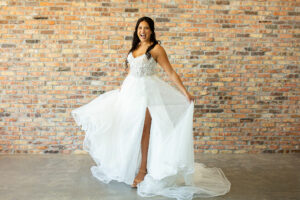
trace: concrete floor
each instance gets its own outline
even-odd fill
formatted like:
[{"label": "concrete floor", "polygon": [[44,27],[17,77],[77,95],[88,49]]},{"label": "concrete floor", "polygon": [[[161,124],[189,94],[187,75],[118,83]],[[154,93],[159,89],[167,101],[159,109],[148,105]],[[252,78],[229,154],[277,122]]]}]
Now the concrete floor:
[{"label": "concrete floor", "polygon": [[[136,190],[125,184],[113,181],[109,184],[103,184],[91,175],[90,168],[94,163],[88,154],[84,155],[0,155],[0,200],[88,200],[137,200],[150,199],[159,200],[168,199],[163,197],[151,198],[141,198],[136,194]],[[293,200],[300,199],[300,154],[263,154],[257,155],[251,154],[237,155],[233,154],[209,155],[203,154],[195,161],[203,163],[210,167],[220,167],[232,185],[230,192],[225,195],[217,197],[204,199],[225,200]]]}]

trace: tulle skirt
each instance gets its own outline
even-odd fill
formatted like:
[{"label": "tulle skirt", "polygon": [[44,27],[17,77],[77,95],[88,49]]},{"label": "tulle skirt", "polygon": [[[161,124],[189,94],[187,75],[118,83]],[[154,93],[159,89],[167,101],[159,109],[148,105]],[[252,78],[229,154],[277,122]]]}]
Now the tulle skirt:
[{"label": "tulle skirt", "polygon": [[188,101],[186,97],[175,88],[154,75],[150,76],[137,77],[129,74],[124,80],[120,88],[106,92],[100,95],[87,104],[72,110],[71,114],[74,118],[76,122],[86,132],[83,144],[83,149],[88,152],[97,165],[91,167],[91,171],[94,177],[103,182],[108,183],[112,180],[123,182],[129,185],[133,183],[134,179],[138,172],[141,162],[141,140],[143,131],[146,109],[148,108],[152,119],[151,124],[147,163],[147,173],[143,181],[138,184],[137,192],[140,196],[147,197],[158,195],[180,199],[191,199],[194,197],[209,197],[223,195],[230,191],[230,183],[220,168],[208,168],[203,163],[194,163],[193,136],[193,121],[194,103]]}]

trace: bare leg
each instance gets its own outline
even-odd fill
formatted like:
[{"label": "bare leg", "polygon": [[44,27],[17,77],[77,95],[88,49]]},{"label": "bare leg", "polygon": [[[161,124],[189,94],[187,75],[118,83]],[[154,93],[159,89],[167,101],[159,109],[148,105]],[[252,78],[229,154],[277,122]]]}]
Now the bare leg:
[{"label": "bare leg", "polygon": [[[141,164],[139,172],[135,178],[135,181],[140,182],[143,180],[145,175],[146,175],[147,159],[148,150],[149,144],[150,133],[151,123],[151,119],[152,121],[148,107],[146,110],[145,122],[144,125],[142,138],[141,141],[141,145],[142,157]],[[131,186],[136,186],[136,182]]]}]

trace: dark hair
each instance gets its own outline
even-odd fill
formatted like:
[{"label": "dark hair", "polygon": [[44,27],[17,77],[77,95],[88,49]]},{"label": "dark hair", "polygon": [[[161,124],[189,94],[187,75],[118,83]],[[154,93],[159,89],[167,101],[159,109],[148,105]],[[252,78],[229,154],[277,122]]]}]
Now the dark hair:
[{"label": "dark hair", "polygon": [[[156,40],[155,30],[154,21],[149,17],[145,16],[140,18],[139,18],[136,24],[134,33],[133,34],[132,46],[127,55],[128,58],[128,55],[137,48],[140,41],[140,40],[137,34],[137,30],[139,25],[142,21],[146,21],[148,24],[152,32],[150,36],[150,42],[152,42],[154,43],[150,46],[148,48],[145,54],[146,54],[147,58],[150,59],[151,55],[149,52],[156,44],[160,44],[162,42],[158,40]],[[127,69],[128,67],[128,60],[126,59],[125,63],[126,67]]]}]

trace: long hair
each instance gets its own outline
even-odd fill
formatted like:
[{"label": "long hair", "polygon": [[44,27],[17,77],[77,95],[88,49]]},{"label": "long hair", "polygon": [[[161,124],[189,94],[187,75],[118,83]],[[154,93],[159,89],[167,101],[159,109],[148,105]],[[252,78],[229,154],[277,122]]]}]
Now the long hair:
[{"label": "long hair", "polygon": [[[139,18],[136,24],[134,33],[133,34],[132,46],[127,55],[128,58],[129,53],[137,49],[138,45],[140,41],[140,40],[137,34],[137,30],[139,25],[142,21],[146,21],[148,24],[152,32],[150,36],[150,42],[152,42],[154,43],[150,46],[148,48],[146,52],[147,59],[150,59],[151,55],[149,52],[156,44],[161,43],[161,41],[157,40],[156,39],[155,30],[154,21],[149,17],[146,16]],[[128,60],[126,59],[125,63],[126,67],[126,70],[128,67]]]}]

